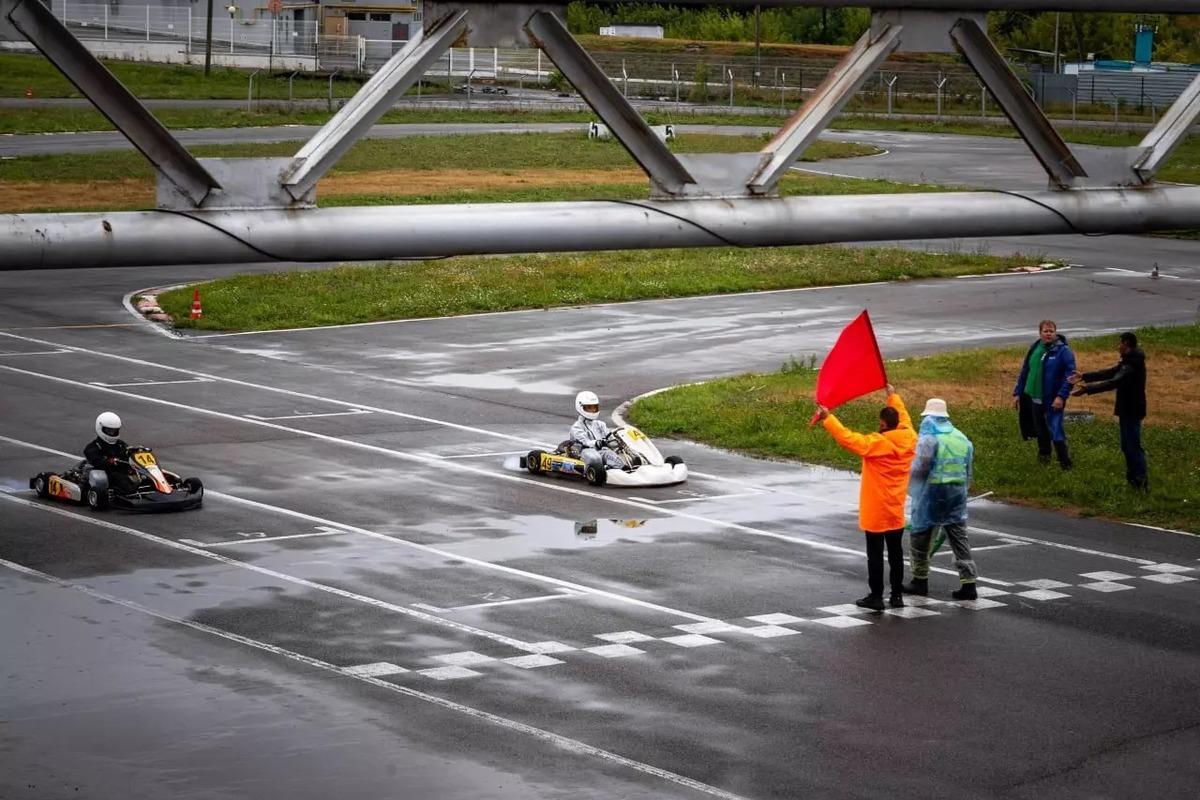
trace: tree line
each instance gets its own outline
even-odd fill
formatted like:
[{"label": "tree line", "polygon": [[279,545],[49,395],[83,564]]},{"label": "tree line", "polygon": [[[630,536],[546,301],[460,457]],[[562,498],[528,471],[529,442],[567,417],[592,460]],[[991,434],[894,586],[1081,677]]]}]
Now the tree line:
[{"label": "tree line", "polygon": [[[1058,28],[1058,49],[1064,60],[1109,59],[1128,60],[1133,58],[1135,25],[1148,25],[1155,29],[1154,61],[1200,63],[1200,15],[1122,14],[1063,12],[998,11],[989,13],[989,32],[1000,48],[1053,51],[1056,23]],[[568,7],[567,24],[575,34],[597,34],[600,28],[618,22],[662,25],[666,38],[705,41],[753,41],[756,35],[753,9],[701,8],[638,3],[600,4],[573,1]],[[761,42],[808,44],[851,44],[865,30],[870,20],[867,8],[817,8],[789,7],[762,9],[758,18]]]}]

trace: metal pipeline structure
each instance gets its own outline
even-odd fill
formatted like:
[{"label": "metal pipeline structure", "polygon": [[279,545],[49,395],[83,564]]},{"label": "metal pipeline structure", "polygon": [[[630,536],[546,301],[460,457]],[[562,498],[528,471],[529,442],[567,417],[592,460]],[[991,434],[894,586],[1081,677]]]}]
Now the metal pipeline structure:
[{"label": "metal pipeline structure", "polygon": [[13,215],[0,216],[0,240],[5,243],[3,259],[7,269],[38,269],[148,265],[439,258],[459,255],[661,248],[782,246],[838,242],[1021,235],[1126,233],[1183,228],[1200,221],[1200,186],[1150,189],[1016,192],[976,192],[669,201],[610,201],[476,204],[314,209],[299,213],[277,209],[202,213],[170,211]]}]

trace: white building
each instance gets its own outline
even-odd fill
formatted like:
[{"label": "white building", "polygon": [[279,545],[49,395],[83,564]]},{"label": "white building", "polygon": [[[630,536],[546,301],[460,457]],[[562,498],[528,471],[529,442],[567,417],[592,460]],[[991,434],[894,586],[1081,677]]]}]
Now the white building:
[{"label": "white building", "polygon": [[664,30],[661,25],[626,23],[615,23],[610,26],[601,27],[598,33],[602,36],[660,39],[664,38]]}]

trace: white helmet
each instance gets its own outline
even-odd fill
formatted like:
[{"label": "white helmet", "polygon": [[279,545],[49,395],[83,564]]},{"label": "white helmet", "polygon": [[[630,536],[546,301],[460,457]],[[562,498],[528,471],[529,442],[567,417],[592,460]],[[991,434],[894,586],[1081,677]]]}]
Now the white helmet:
[{"label": "white helmet", "polygon": [[112,412],[104,412],[97,417],[95,423],[95,430],[98,436],[104,441],[110,444],[115,443],[118,439],[122,423],[120,417],[116,414]]},{"label": "white helmet", "polygon": [[594,420],[599,417],[599,400],[596,394],[590,391],[582,391],[577,394],[575,401],[575,408],[578,414],[587,419]]}]

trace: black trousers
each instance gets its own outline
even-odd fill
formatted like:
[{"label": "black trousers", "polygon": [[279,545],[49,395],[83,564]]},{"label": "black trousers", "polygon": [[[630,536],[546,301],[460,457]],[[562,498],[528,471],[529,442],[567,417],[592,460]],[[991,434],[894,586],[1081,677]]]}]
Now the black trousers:
[{"label": "black trousers", "polygon": [[868,561],[868,579],[871,595],[877,597],[883,597],[883,562],[884,550],[886,545],[889,567],[890,589],[892,594],[901,594],[904,575],[903,528],[884,532],[865,532]]}]

